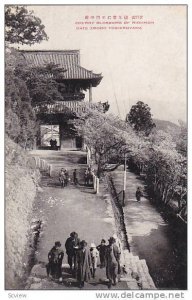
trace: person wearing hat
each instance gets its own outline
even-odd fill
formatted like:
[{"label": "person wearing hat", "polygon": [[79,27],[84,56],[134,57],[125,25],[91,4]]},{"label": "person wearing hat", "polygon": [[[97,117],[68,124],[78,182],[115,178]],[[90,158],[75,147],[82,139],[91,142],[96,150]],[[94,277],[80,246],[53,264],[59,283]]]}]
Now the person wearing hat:
[{"label": "person wearing hat", "polygon": [[108,287],[110,288],[112,284],[116,285],[118,280],[117,281],[118,267],[118,263],[120,259],[120,256],[119,249],[115,243],[115,239],[112,237],[110,237],[108,241],[109,241],[109,245],[106,248],[106,275],[109,280],[109,285]]},{"label": "person wearing hat", "polygon": [[87,246],[87,242],[84,240],[83,239],[80,243],[80,248],[81,249],[77,250],[77,279],[79,283],[79,287],[81,288],[84,287],[84,282],[88,282],[90,280],[91,276],[91,269],[90,271],[91,265],[91,256],[90,251]]},{"label": "person wearing hat", "polygon": [[105,261],[106,245],[106,241],[103,239],[102,238],[100,245],[97,246],[97,250],[99,251],[100,263],[100,268],[106,267],[105,266]]},{"label": "person wearing hat", "polygon": [[58,281],[62,281],[62,269],[61,271],[63,256],[64,258],[64,253],[61,247],[61,245],[60,241],[56,241],[55,244],[49,252],[48,255],[48,262],[49,260],[47,267],[47,273],[48,277],[50,274],[53,278],[58,279],[60,280]]},{"label": "person wearing hat", "polygon": [[66,253],[68,257],[68,263],[70,267],[71,273],[72,271],[72,266],[74,266],[74,272],[76,272],[76,253],[80,245],[80,239],[78,238],[78,234],[76,232],[72,232],[70,235],[70,237],[66,240],[65,247],[66,249]]},{"label": "person wearing hat", "polygon": [[95,244],[93,243],[91,243],[90,248],[91,259],[92,263],[91,268],[92,273],[92,277],[95,278],[95,274],[97,267],[97,263],[99,255],[99,251],[97,249]]}]

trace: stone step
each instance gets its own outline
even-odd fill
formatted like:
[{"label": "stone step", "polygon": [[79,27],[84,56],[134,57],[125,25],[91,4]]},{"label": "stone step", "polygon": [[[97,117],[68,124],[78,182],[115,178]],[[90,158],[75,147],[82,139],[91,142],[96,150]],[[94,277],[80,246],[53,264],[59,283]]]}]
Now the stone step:
[{"label": "stone step", "polygon": [[131,277],[123,277],[125,278],[120,278],[120,282],[126,282],[127,284],[127,289],[130,290],[138,290],[140,289],[136,280]]},{"label": "stone step", "polygon": [[60,166],[61,165],[65,167],[69,167],[74,168],[74,165],[86,165],[87,161],[87,156],[86,152],[78,151],[68,151],[64,152],[60,151],[56,151],[36,150],[37,151],[33,151],[29,152],[29,156],[40,158],[41,160],[45,160],[48,164],[54,165],[54,166],[59,168]]},{"label": "stone step", "polygon": [[87,167],[87,165],[69,165],[62,163],[64,164],[60,164],[56,166],[53,164],[51,164],[52,168],[52,171],[57,172],[55,171],[60,171],[62,167],[63,168],[68,170],[72,170],[76,169],[78,171],[85,171],[85,170]]},{"label": "stone step", "polygon": [[30,154],[28,155],[37,156],[55,156],[53,157],[62,156],[68,155],[83,156],[87,156],[87,153],[85,151],[75,150],[58,151],[52,150],[33,150],[28,152]]},{"label": "stone step", "polygon": [[142,283],[142,286],[144,282],[145,288],[145,289],[149,289],[153,288],[154,290],[155,286],[151,277],[148,270],[145,260],[140,260],[136,262],[136,264],[137,272]]},{"label": "stone step", "polygon": [[147,281],[146,277],[146,273],[145,275],[144,272],[142,268],[141,261],[140,261],[136,262],[136,264],[137,272],[141,281],[145,281],[146,280]]},{"label": "stone step", "polygon": [[143,274],[144,273],[147,280],[149,284],[151,289],[156,289],[155,285],[151,276],[150,275],[148,268],[148,267],[145,260],[141,260],[141,265],[143,270]]},{"label": "stone step", "polygon": [[51,165],[51,173],[52,177],[54,175],[58,176],[61,169],[62,168],[66,169],[68,172],[70,177],[72,177],[74,169],[78,170],[77,171],[77,177],[80,176],[84,177],[84,173],[86,169],[86,166],[80,167],[82,166],[75,166],[74,168],[74,165],[70,167],[63,164],[64,165],[61,165],[55,168],[55,166],[53,165]]},{"label": "stone step", "polygon": [[[41,164],[37,158],[36,160],[41,169],[45,169],[47,173],[48,171],[52,178],[58,178],[61,168],[64,168],[68,170],[70,178],[74,177],[73,176],[73,171],[76,167],[77,171],[77,176],[79,180],[84,180],[84,174],[86,167],[87,169],[86,158],[86,152],[78,151],[67,151],[63,152],[63,151],[41,150],[35,150],[37,151],[32,151],[28,154],[34,157],[39,158],[41,162]],[[50,173],[50,169],[51,167],[51,171]]]},{"label": "stone step", "polygon": [[141,283],[142,287],[142,289],[156,289],[156,288],[152,279],[149,273],[149,271],[145,260],[143,259],[139,259],[139,257],[134,255],[131,253],[127,251],[124,251],[124,257],[126,269],[128,274],[132,275],[133,277],[138,275],[140,283]]}]

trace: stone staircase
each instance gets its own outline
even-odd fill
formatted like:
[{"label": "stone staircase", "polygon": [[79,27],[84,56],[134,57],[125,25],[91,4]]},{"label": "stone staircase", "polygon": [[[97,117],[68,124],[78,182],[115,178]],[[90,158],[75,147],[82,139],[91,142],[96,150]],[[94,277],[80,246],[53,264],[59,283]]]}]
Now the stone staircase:
[{"label": "stone staircase", "polygon": [[120,216],[117,214],[116,207],[112,204],[114,204],[106,178],[101,184],[100,189],[103,199],[107,204],[107,212],[109,217],[113,219],[113,224],[114,232],[117,232],[121,242],[121,254],[122,252],[120,263],[122,267],[122,273],[121,271],[120,281],[123,281],[127,283],[127,289],[134,290],[138,290],[142,289],[145,290],[156,289],[155,285],[151,277],[145,260],[140,258],[127,250],[125,240],[124,242],[125,235],[122,231],[122,229],[119,225]]},{"label": "stone staircase", "polygon": [[[38,157],[46,162],[51,165],[51,174],[50,178],[43,176],[42,181],[44,185],[55,185],[59,184],[58,179],[58,175],[61,168],[65,168],[68,170],[70,177],[72,177],[72,173],[75,167],[77,170],[77,176],[80,184],[84,184],[84,172],[87,167],[86,152],[80,151],[69,150],[63,151],[41,150],[34,150],[30,152],[30,157]],[[126,281],[128,289],[133,290],[143,289],[144,290],[152,289],[156,289],[153,281],[151,277],[145,260],[138,257],[129,252],[128,250],[124,249],[123,252],[123,258],[121,264],[124,265],[124,274],[120,277],[120,281]],[[107,186],[108,185],[104,184],[106,188],[102,189],[102,184],[100,191],[103,196],[105,201],[111,202],[111,196],[109,192],[106,193]],[[111,213],[113,216],[113,210],[111,206]],[[114,230],[116,229],[114,223]]]},{"label": "stone staircase", "polygon": [[152,289],[156,289],[155,285],[149,273],[148,267],[145,260],[143,259],[139,259],[139,257],[134,255],[126,250],[124,250],[124,255],[125,265],[128,277],[127,282],[128,284],[129,282],[129,278],[131,277],[137,280],[137,283],[140,288],[144,290]]},{"label": "stone staircase", "polygon": [[40,158],[41,160],[45,160],[47,164],[51,165],[51,170],[50,177],[54,180],[58,180],[59,173],[62,167],[68,170],[70,178],[72,178],[72,176],[74,168],[78,169],[77,170],[77,176],[79,180],[80,183],[84,181],[84,174],[85,170],[87,167],[87,156],[86,152],[73,150],[68,149],[68,150],[63,151],[45,150],[34,150],[29,152],[30,156],[36,158]]},{"label": "stone staircase", "polygon": [[[124,250],[124,262],[128,277],[127,279],[127,283],[129,282],[129,278],[131,277],[137,280],[137,283],[140,288],[144,290],[152,289],[156,289],[156,287],[151,276],[150,275],[148,267],[146,263],[145,259],[140,259],[139,256],[135,255],[127,250]],[[112,180],[114,184],[113,186],[115,189],[117,193],[119,193],[119,189],[122,185],[122,171],[121,167],[116,171],[116,175],[115,177],[113,172]],[[128,218],[124,217],[124,222],[126,231],[126,235],[127,233],[129,240],[129,244],[131,240],[131,236],[129,234],[129,225]],[[122,211],[125,217],[126,212],[124,207],[123,206]],[[131,283],[130,282],[131,285],[135,286],[135,282]],[[129,189],[130,191],[130,186]],[[135,189],[134,192],[135,194]]]}]

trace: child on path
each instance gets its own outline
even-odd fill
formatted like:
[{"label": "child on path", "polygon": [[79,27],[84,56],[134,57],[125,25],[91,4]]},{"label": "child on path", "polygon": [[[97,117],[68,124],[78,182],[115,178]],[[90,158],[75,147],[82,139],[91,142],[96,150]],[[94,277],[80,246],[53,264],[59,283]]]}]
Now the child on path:
[{"label": "child on path", "polygon": [[92,265],[92,277],[95,278],[95,274],[97,267],[97,263],[99,255],[99,251],[97,249],[95,244],[93,243],[91,243],[90,248],[91,259]]}]

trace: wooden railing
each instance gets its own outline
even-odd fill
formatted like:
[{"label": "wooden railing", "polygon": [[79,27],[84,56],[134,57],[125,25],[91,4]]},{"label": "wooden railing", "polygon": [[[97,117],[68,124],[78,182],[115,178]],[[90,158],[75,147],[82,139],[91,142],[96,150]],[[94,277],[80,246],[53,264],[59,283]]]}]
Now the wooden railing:
[{"label": "wooden railing", "polygon": [[43,103],[35,106],[34,109],[36,114],[45,113],[49,114],[56,113],[62,113],[67,112],[69,111],[78,113],[83,112],[85,112],[87,108],[91,108],[93,109],[97,107],[98,107],[98,103],[94,103],[75,101],[61,101],[51,104],[45,104]]},{"label": "wooden railing", "polygon": [[63,100],[66,101],[80,101],[84,99],[85,98],[85,94],[80,92],[78,93],[65,93],[63,96]]}]

